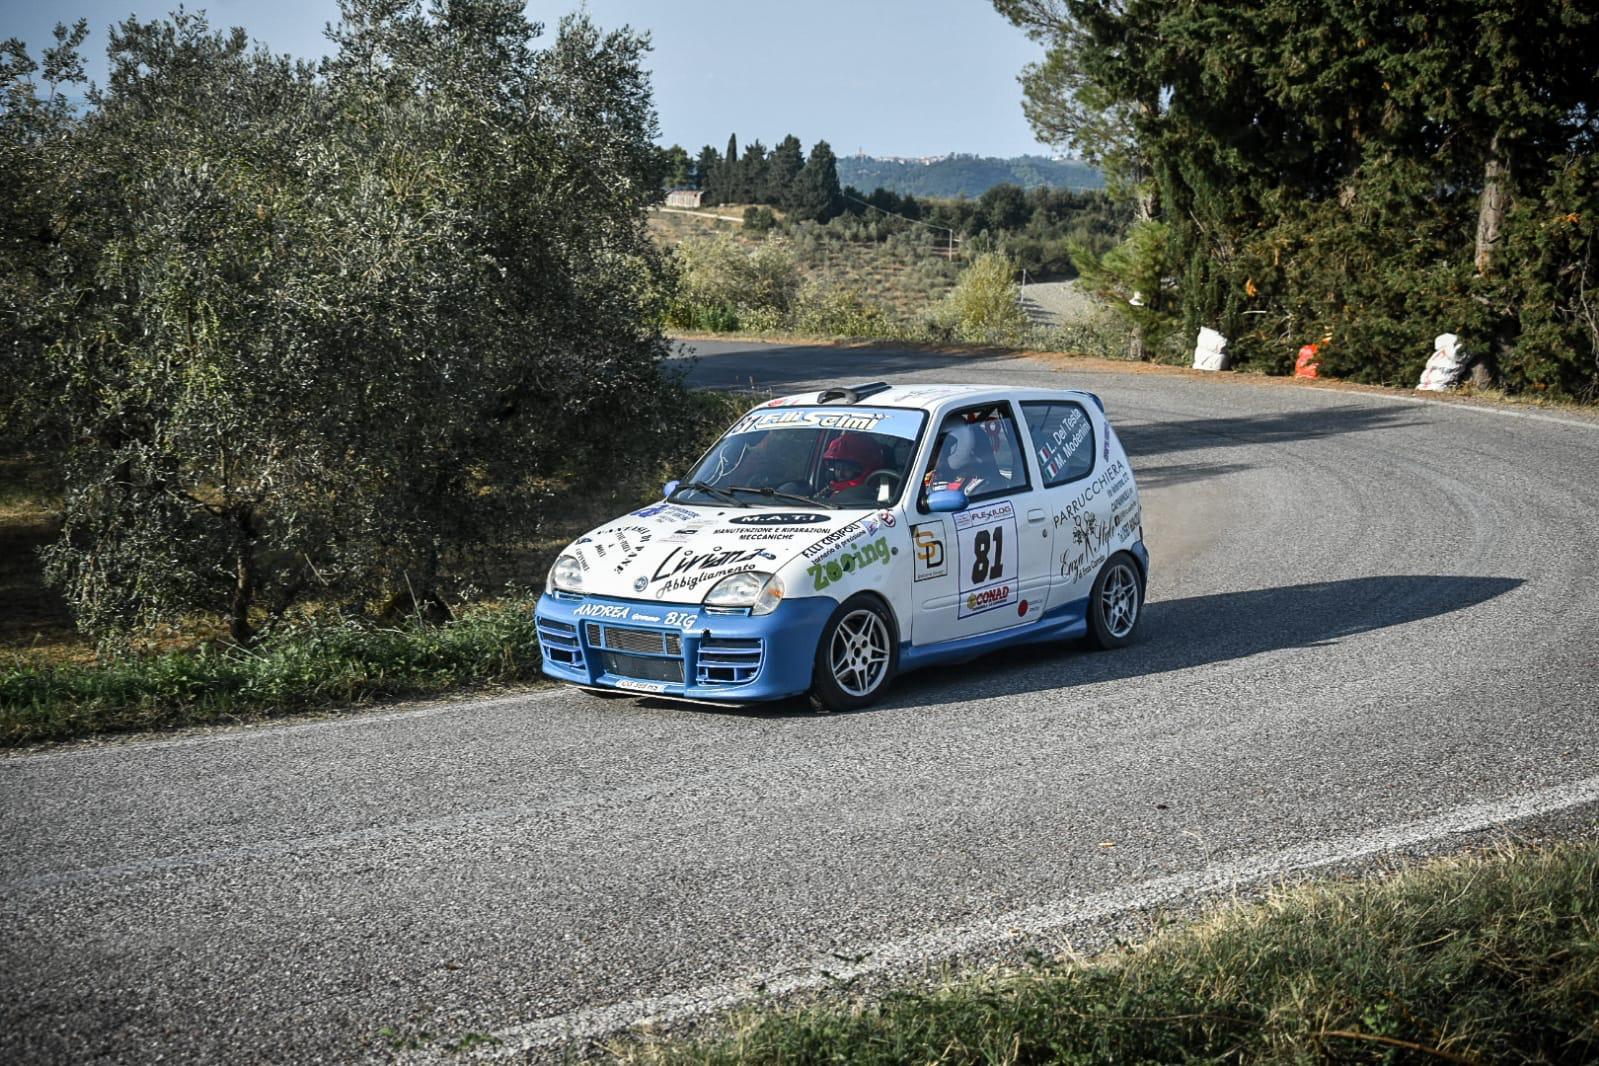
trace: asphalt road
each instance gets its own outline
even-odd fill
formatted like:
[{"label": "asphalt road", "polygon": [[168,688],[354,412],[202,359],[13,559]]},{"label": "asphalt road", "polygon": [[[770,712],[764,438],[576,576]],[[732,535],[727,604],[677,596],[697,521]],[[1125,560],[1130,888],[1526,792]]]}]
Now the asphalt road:
[{"label": "asphalt road", "polygon": [[1499,824],[1592,824],[1599,780],[1599,426],[1590,420],[1198,378],[1054,369],[1025,359],[703,344],[695,380],[775,388],[872,378],[1070,384],[1100,392],[1136,465],[1154,570],[1144,641],[1111,655],[1064,647],[1019,652],[905,677],[878,709],[822,718],[788,705],[740,714],[550,691],[0,759],[0,1061],[297,1062],[439,1057],[470,1033],[496,1036],[475,1054],[547,1053],[555,1039],[739,1001],[761,985],[781,991],[952,956],[981,958],[1023,934],[1052,942],[1134,909],[1329,862],[1443,848]]}]

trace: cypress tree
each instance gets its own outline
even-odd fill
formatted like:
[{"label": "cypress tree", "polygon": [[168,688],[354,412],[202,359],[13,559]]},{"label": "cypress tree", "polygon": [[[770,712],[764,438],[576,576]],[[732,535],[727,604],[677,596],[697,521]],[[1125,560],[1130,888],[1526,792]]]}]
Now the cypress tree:
[{"label": "cypress tree", "polygon": [[790,198],[786,206],[793,219],[826,222],[840,214],[842,198],[835,157],[826,141],[818,141],[813,147],[808,160],[793,184]]},{"label": "cypress tree", "polygon": [[805,160],[802,145],[798,138],[791,134],[784,137],[773,150],[767,164],[764,183],[760,195],[762,202],[775,206],[786,205],[795,181],[803,168]]}]

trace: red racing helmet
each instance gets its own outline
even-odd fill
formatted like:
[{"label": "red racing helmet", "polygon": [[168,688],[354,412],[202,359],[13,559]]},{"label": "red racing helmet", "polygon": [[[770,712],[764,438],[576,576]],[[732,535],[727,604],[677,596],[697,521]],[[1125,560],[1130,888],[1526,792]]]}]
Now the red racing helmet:
[{"label": "red racing helmet", "polygon": [[882,449],[866,434],[854,432],[843,432],[829,444],[823,454],[823,471],[832,492],[836,493],[861,485],[868,476],[883,466]]}]

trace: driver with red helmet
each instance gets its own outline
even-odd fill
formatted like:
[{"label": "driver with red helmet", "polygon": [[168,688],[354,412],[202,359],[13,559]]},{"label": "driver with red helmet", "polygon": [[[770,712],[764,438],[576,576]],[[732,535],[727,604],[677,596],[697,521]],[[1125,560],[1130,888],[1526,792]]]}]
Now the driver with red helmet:
[{"label": "driver with red helmet", "polygon": [[822,472],[829,489],[828,495],[836,495],[861,486],[873,473],[885,466],[882,448],[866,434],[857,432],[844,432],[830,442],[823,454]]}]

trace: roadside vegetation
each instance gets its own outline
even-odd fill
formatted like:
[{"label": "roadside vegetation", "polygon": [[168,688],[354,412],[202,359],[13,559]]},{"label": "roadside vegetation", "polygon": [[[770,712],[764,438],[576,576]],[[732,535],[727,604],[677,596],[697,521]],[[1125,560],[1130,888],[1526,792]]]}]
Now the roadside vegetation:
[{"label": "roadside vegetation", "polygon": [[682,427],[672,445],[628,476],[600,485],[572,477],[546,484],[548,517],[535,533],[468,571],[447,571],[443,618],[429,618],[418,609],[400,617],[375,605],[311,597],[277,620],[263,620],[257,637],[246,644],[231,639],[221,618],[197,614],[99,642],[74,625],[70,604],[47,584],[37,549],[59,528],[61,500],[41,479],[47,466],[12,459],[0,466],[0,588],[13,608],[0,623],[0,748],[66,740],[97,734],[240,722],[393,699],[529,683],[541,676],[532,610],[558,548],[586,529],[659,497],[660,485],[683,472],[756,397],[684,390],[675,401]]},{"label": "roadside vegetation", "polygon": [[542,584],[545,557],[575,529],[650,496],[726,424],[738,400],[692,394],[666,370],[662,312],[675,272],[646,231],[647,207],[658,198],[660,156],[642,38],[569,16],[546,33],[528,22],[516,0],[464,0],[446,5],[345,0],[321,64],[295,62],[181,9],[166,19],[129,18],[111,29],[106,83],[69,104],[83,88],[85,23],[58,26],[55,44],[36,59],[15,39],[0,44],[0,344],[9,360],[0,384],[0,571],[9,607],[0,644],[0,744],[57,739],[93,731],[254,716],[378,696],[525,679],[537,671],[526,598]]},{"label": "roadside vegetation", "polygon": [[997,10],[1047,49],[1044,59],[1022,71],[1023,107],[1041,141],[1100,165],[1109,186],[1134,208],[1135,224],[1117,255],[1078,262],[1085,276],[1138,331],[1142,349],[1153,356],[1191,348],[1201,326],[1223,333],[1235,365],[1286,374],[1300,346],[1316,341],[1323,373],[1369,384],[1413,385],[1439,334],[1456,333],[1472,358],[1475,382],[1517,393],[1599,401],[1599,89],[1589,47],[1599,12],[1578,0],[1560,0],[1530,8],[1509,0],[1450,3],[1399,15],[1385,7],[1331,0],[1205,0],[1184,4],[1145,0],[1104,6],[1053,0],[992,0]]},{"label": "roadside vegetation", "polygon": [[1275,891],[1259,905],[1231,905],[1100,957],[991,973],[845,1005],[833,1000],[797,1010],[749,1012],[731,1021],[726,1035],[704,1041],[617,1045],[614,1053],[625,1062],[650,1064],[823,1063],[839,1064],[1120,1063],[1136,1062],[1587,1063],[1599,1058],[1599,844],[1584,842],[1541,848],[1519,847],[1439,860],[1384,879],[1325,883]]}]

